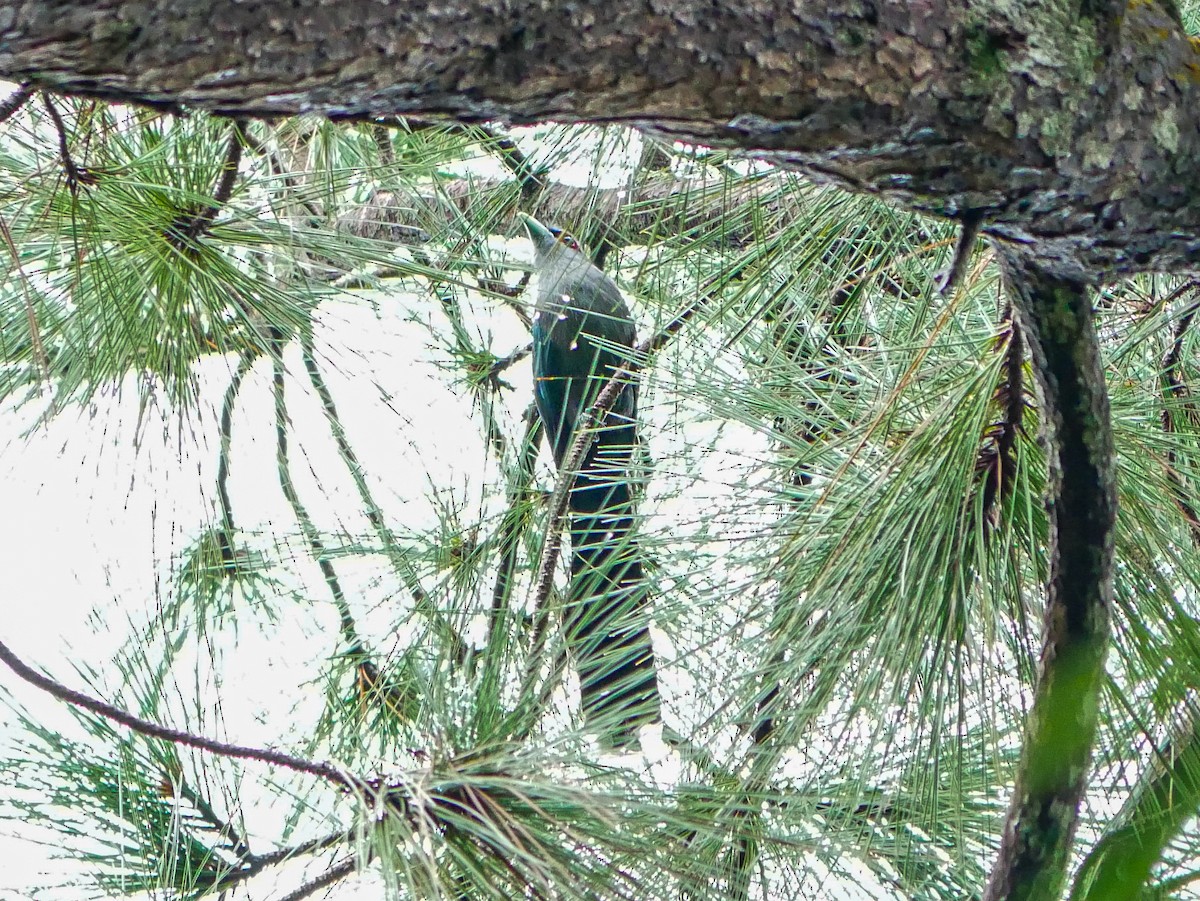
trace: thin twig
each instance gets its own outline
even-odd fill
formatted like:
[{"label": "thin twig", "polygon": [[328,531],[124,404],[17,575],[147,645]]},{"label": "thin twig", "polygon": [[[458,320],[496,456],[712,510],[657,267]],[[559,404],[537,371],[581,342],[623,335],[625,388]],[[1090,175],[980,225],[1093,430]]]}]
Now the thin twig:
[{"label": "thin twig", "polygon": [[298,857],[317,853],[347,843],[354,836],[354,832],[343,830],[296,845],[260,855],[250,855],[243,860],[240,868],[227,871],[224,875],[212,881],[208,888],[208,892],[225,891],[260,874],[269,867],[287,862]]},{"label": "thin twig", "polygon": [[19,658],[7,645],[0,641],[0,660],[22,679],[67,703],[82,708],[127,727],[135,732],[149,737],[203,750],[224,757],[250,760],[318,777],[371,799],[376,793],[368,783],[327,762],[318,762],[296,757],[273,750],[236,745],[207,738],[142,719],[120,708],[70,688],[35,670]]},{"label": "thin twig", "polygon": [[43,91],[41,95],[43,102],[55,128],[58,136],[60,158],[66,178],[68,188],[73,196],[77,193],[79,185],[89,185],[95,183],[95,177],[86,168],[77,166],[70,153],[65,125],[63,120],[49,93]]},{"label": "thin twig", "polygon": [[242,151],[245,141],[245,120],[236,119],[232,123],[230,136],[218,179],[212,194],[213,202],[197,212],[189,218],[172,229],[172,235],[178,235],[182,239],[179,243],[190,245],[208,232],[221,210],[230,198],[238,175]]},{"label": "thin twig", "polygon": [[545,188],[548,169],[544,164],[535,167],[530,160],[511,138],[488,125],[473,126],[479,132],[486,136],[485,146],[496,151],[496,155],[505,166],[517,179],[523,199],[528,202]]},{"label": "thin twig", "polygon": [[202,819],[216,830],[217,834],[227,841],[241,860],[249,859],[255,857],[246,839],[232,822],[219,816],[207,798],[185,781],[180,779],[173,787],[177,790],[179,798],[194,806]]},{"label": "thin twig", "polygon": [[35,361],[44,379],[49,379],[50,373],[49,358],[42,341],[28,278],[21,263],[20,254],[6,220],[0,214],[0,231],[18,274],[22,288],[25,313],[30,333],[30,340]]},{"label": "thin twig", "polygon": [[499,376],[507,369],[529,356],[533,349],[532,342],[513,351],[504,357],[496,359],[489,368],[486,379],[489,383],[498,384]]},{"label": "thin twig", "polygon": [[[300,500],[291,477],[288,444],[288,429],[285,396],[285,376],[280,347],[275,346],[272,353],[273,369],[273,389],[275,404],[277,474],[283,494],[298,521],[312,556],[319,566],[339,614],[341,632],[347,647],[346,652],[373,682],[378,679],[378,672],[371,662],[359,635],[355,621],[335,570],[327,555],[324,543],[314,523]],[[277,330],[273,336],[273,342],[278,344]]]},{"label": "thin twig", "polygon": [[[301,355],[311,384],[321,402],[323,411],[340,456],[356,486],[367,518],[383,546],[386,555],[417,605],[425,610],[432,610],[428,596],[421,585],[418,577],[396,549],[394,537],[387,525],[381,507],[374,498],[367,483],[361,466],[347,436],[331,392],[316,360],[313,329],[309,322],[300,331]],[[465,654],[465,642],[454,628],[439,616],[435,621],[450,643],[454,659],[462,659]],[[370,672],[364,672],[369,682],[376,683],[379,675],[372,667]],[[389,692],[384,698],[393,703],[401,703]]]},{"label": "thin twig", "polygon": [[[1187,386],[1183,378],[1181,360],[1184,337],[1200,306],[1200,301],[1193,301],[1185,310],[1174,328],[1171,342],[1162,359],[1161,389],[1163,403],[1161,422],[1164,433],[1171,434],[1176,431],[1172,403],[1179,403],[1195,418],[1194,403],[1187,400],[1189,394]],[[1188,525],[1193,543],[1200,548],[1200,516],[1190,498],[1176,466],[1177,456],[1173,446],[1168,448],[1166,471],[1175,503]]]},{"label": "thin twig", "polygon": [[542,432],[542,423],[532,403],[525,413],[526,429],[521,445],[522,451],[519,459],[517,480],[509,491],[508,506],[502,520],[498,535],[499,553],[499,565],[493,590],[488,633],[489,637],[488,647],[493,648],[508,608],[513,586],[513,578],[516,568],[520,537],[528,518],[524,512],[533,478],[537,454]]},{"label": "thin twig", "polygon": [[290,189],[290,198],[304,207],[314,221],[320,222],[324,218],[322,213],[312,201],[302,196],[299,184],[295,177],[286,170],[277,151],[267,146],[266,142],[253,137],[248,130],[242,129],[242,137],[245,148],[267,159],[268,166],[273,176],[282,180],[285,186]]},{"label": "thin twig", "polygon": [[216,485],[222,525],[221,546],[222,559],[227,565],[233,562],[233,537],[235,525],[231,501],[227,485],[230,468],[230,460],[233,414],[239,392],[244,379],[256,359],[253,354],[243,353],[224,395],[219,427],[220,437]]},{"label": "thin twig", "polygon": [[354,873],[357,868],[357,859],[351,856],[332,866],[319,876],[295,890],[282,897],[279,901],[301,901],[320,890],[329,886]]},{"label": "thin twig", "polygon": [[34,88],[29,83],[20,86],[17,90],[2,102],[0,102],[0,124],[4,123],[25,105],[35,92]]}]

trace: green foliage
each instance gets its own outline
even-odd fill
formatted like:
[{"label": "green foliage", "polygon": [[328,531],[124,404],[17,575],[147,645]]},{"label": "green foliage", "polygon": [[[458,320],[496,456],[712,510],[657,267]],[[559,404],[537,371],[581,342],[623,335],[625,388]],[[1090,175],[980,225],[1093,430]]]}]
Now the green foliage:
[{"label": "green foliage", "polygon": [[[340,866],[374,875],[363,897],[765,898],[818,896],[835,880],[848,897],[978,898],[995,848],[1037,665],[1048,531],[1036,396],[994,268],[982,251],[952,297],[931,288],[953,248],[950,228],[715,152],[644,145],[631,131],[545,127],[527,135],[459,126],[230,123],[56,100],[76,177],[67,183],[55,123],[36,103],[7,123],[0,139],[0,212],[15,247],[0,294],[1,392],[18,411],[49,395],[48,421],[135,378],[145,440],[155,415],[203,434],[205,513],[186,522],[184,550],[135,562],[163,575],[163,597],[126,598],[131,640],[114,660],[92,660],[94,694],[137,699],[141,716],[334,761],[381,789],[375,798],[345,796],[312,779],[179,751],[81,714],[62,724],[14,701],[23,747],[5,761],[9,817],[35,824],[110,897],[147,891],[187,898],[245,884],[250,897],[274,897],[273,871],[286,857],[288,887]],[[546,598],[534,597],[552,479],[530,421],[526,305],[510,219],[518,206],[612,245],[605,266],[636,302],[643,340],[701,299],[699,313],[643,363],[641,411],[645,458],[638,539],[648,558],[668,747],[646,740],[649,760],[600,760],[583,733],[559,624],[565,575]],[[1164,358],[1191,293],[1164,302],[1175,285],[1142,280],[1097,299],[1120,460],[1115,632],[1084,846],[1089,880],[1152,806],[1155,749],[1180,740],[1177,724],[1197,681],[1200,552],[1184,511],[1200,481],[1194,333],[1179,332],[1179,391],[1164,390]],[[1177,778],[1170,823],[1151,850],[1137,887],[1181,898],[1198,838],[1180,827],[1197,805],[1193,779]],[[449,421],[461,408],[471,428],[469,453],[452,457],[455,433],[395,411],[424,391]],[[290,664],[284,697],[246,675],[273,662]],[[231,192],[218,197],[233,147],[241,154]]]}]

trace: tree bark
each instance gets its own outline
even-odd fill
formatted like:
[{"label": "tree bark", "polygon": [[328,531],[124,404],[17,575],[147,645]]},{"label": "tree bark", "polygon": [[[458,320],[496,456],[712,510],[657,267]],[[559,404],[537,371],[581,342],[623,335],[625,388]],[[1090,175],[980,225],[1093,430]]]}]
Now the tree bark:
[{"label": "tree bark", "polygon": [[1036,691],[1027,724],[1019,767],[995,865],[983,901],[1051,901],[1061,897],[1081,800],[1087,784],[1110,626],[1117,500],[1112,436],[1105,376],[1092,316],[1091,293],[1084,285],[1044,274],[1035,261],[1009,248],[1001,248],[1000,258],[1005,280],[1030,348],[1042,400],[1044,438],[1049,466],[1047,491],[1050,525],[1050,570],[1044,614],[1043,642]]},{"label": "tree bark", "polygon": [[583,0],[571,4],[524,0],[433,0],[417,3],[364,0],[0,0],[0,75],[51,90],[135,103],[197,107],[234,116],[266,116],[310,112],[355,119],[398,114],[474,120],[621,122],[681,140],[734,148],[854,189],[877,192],[911,208],[951,217],[982,214],[985,234],[1026,245],[1054,275],[1085,283],[1103,282],[1137,271],[1194,269],[1200,260],[1200,54],[1184,32],[1170,0],[1130,4],[1075,0],[885,2],[881,0]]}]

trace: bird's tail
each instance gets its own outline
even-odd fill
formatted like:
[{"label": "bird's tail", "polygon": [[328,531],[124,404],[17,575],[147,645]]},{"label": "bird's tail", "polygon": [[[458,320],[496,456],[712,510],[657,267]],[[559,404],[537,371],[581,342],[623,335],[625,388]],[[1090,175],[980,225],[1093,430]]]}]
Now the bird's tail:
[{"label": "bird's tail", "polygon": [[648,622],[649,589],[634,531],[635,519],[628,469],[630,452],[628,443],[605,459],[605,441],[601,439],[576,478],[571,497],[572,578],[565,621],[566,632],[580,676],[583,712],[588,726],[598,731],[606,743],[621,749],[636,741],[638,728],[660,719],[660,705],[654,657]]}]

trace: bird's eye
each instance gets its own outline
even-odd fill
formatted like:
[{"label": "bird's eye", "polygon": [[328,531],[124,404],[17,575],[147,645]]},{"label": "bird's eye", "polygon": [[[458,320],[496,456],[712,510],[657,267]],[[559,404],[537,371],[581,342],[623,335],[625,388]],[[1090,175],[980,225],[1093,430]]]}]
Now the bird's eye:
[{"label": "bird's eye", "polygon": [[573,250],[581,252],[581,248],[577,240],[570,234],[557,227],[551,226],[550,230],[558,241]]}]

